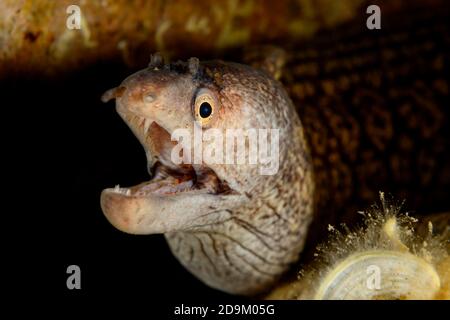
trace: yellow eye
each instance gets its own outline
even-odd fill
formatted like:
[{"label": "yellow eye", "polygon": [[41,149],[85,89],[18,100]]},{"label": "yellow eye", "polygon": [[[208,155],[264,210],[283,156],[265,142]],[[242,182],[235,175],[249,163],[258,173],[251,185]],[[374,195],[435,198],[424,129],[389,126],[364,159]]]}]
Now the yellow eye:
[{"label": "yellow eye", "polygon": [[204,126],[208,124],[211,120],[213,116],[217,111],[218,107],[218,103],[214,93],[207,89],[201,89],[196,96],[195,100],[194,109],[194,114],[196,121],[198,121],[200,125]]}]

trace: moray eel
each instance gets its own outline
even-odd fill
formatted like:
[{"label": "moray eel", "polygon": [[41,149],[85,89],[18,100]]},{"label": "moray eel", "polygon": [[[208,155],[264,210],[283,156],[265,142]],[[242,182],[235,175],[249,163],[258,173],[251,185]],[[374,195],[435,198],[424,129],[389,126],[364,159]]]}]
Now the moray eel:
[{"label": "moray eel", "polygon": [[[449,125],[449,35],[447,21],[435,19],[432,24],[415,24],[408,33],[389,30],[362,39],[350,34],[328,40],[318,39],[298,52],[285,55],[283,63],[270,63],[270,67],[254,67],[242,64],[219,61],[200,61],[193,57],[189,61],[164,64],[160,56],[154,55],[149,67],[128,77],[121,85],[105,93],[103,101],[115,98],[117,111],[142,144],[146,152],[151,180],[128,188],[117,187],[104,190],[101,195],[101,207],[109,222],[121,231],[133,234],[164,234],[173,253],[185,268],[209,286],[234,294],[253,295],[269,290],[298,260],[307,239],[310,244],[320,235],[320,228],[333,221],[340,221],[355,214],[357,209],[376,200],[379,189],[407,199],[412,207],[420,212],[445,209],[450,188]],[[201,162],[194,164],[177,164],[172,161],[171,152],[178,143],[170,138],[180,127],[194,135],[196,128],[204,131],[213,127],[224,134],[228,128],[279,129],[279,157],[278,172],[273,175],[260,175],[260,164],[221,164]]]},{"label": "moray eel", "polygon": [[[185,267],[210,286],[233,293],[252,294],[270,286],[298,259],[312,215],[314,187],[311,160],[299,118],[291,101],[281,84],[263,72],[244,65],[216,61],[200,63],[193,58],[187,63],[157,65],[153,62],[150,68],[129,77],[117,88],[106,93],[105,99],[115,97],[118,111],[145,148],[152,180],[131,188],[104,189],[101,198],[101,205],[106,216],[113,225],[122,231],[138,234],[164,233],[173,252]],[[224,132],[228,128],[280,128],[279,169],[277,175],[260,175],[258,165],[243,164],[237,165],[218,164],[176,165],[171,160],[171,151],[174,145],[170,135],[178,128],[188,129],[193,134],[198,122],[203,129],[213,127]],[[198,102],[207,99],[213,108],[212,114],[206,121],[198,117]]]}]

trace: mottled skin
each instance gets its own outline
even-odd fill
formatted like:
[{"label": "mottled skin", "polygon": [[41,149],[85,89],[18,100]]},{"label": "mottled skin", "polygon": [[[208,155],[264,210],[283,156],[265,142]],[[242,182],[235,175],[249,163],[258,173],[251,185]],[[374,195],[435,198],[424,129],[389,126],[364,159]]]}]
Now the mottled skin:
[{"label": "mottled skin", "polygon": [[[280,128],[280,170],[275,176],[261,176],[254,165],[203,165],[213,171],[223,187],[220,191],[191,190],[170,195],[152,194],[138,195],[139,187],[132,187],[128,193],[107,188],[102,194],[101,203],[106,217],[117,229],[134,234],[164,233],[174,254],[185,267],[208,285],[234,294],[256,294],[268,289],[296,262],[303,247],[311,220],[315,214],[313,237],[320,233],[326,223],[355,213],[357,208],[375,202],[379,189],[405,198],[412,208],[445,209],[450,184],[448,75],[449,71],[448,32],[446,24],[437,22],[433,28],[418,29],[411,35],[400,33],[382,34],[366,41],[355,41],[352,35],[331,41],[320,41],[299,53],[289,56],[282,73],[267,69],[282,81],[296,107],[297,113],[284,87],[269,74],[243,65],[218,61],[198,63],[194,58],[187,63],[164,65],[155,57],[150,67],[126,79],[119,88],[107,92],[105,99],[116,97],[117,110],[142,143],[147,153],[150,169],[158,160],[168,168],[181,171],[168,160],[167,151],[172,146],[166,137],[179,127],[193,130],[195,120],[192,111],[192,105],[199,88],[209,88],[217,98],[220,108],[208,126],[224,130],[228,128]],[[159,125],[145,131],[145,118],[153,121]]]},{"label": "mottled skin", "polygon": [[[264,176],[259,174],[259,165],[236,165],[212,164],[208,166],[231,191],[213,193],[197,190],[167,195],[154,195],[138,196],[132,187],[129,195],[109,189],[103,191],[101,202],[104,213],[113,225],[126,232],[139,234],[164,233],[174,254],[186,268],[210,286],[232,293],[253,294],[271,286],[298,259],[312,215],[313,184],[311,161],[301,128],[301,123],[289,98],[280,83],[261,71],[242,65],[217,61],[203,63],[197,67],[195,58],[189,62],[154,67],[160,61],[153,61],[152,66],[126,79],[119,88],[107,93],[106,98],[116,97],[117,111],[128,124],[146,149],[150,168],[157,159],[167,167],[176,168],[163,153],[169,149],[155,142],[171,140],[164,135],[180,127],[192,130],[195,122],[192,112],[192,101],[199,89],[208,88],[215,94],[220,104],[220,109],[215,115],[215,119],[207,126],[224,130],[228,128],[280,128],[280,169],[276,175]],[[165,129],[166,133],[144,130],[146,117]],[[146,99],[150,94],[154,99]]]},{"label": "mottled skin", "polygon": [[400,20],[384,26],[385,31],[367,36],[367,32],[355,31],[345,33],[346,27],[336,31],[340,36],[331,40],[326,37],[317,39],[301,52],[289,55],[280,80],[284,83],[300,115],[311,149],[315,175],[318,222],[314,228],[325,228],[328,223],[345,220],[353,220],[357,211],[365,208],[376,201],[380,190],[393,195],[399,201],[406,200],[405,209],[420,213],[441,211],[449,209],[450,171],[450,125],[449,112],[450,36],[447,16],[449,12],[443,12],[444,18],[437,14],[428,14],[409,20]]}]

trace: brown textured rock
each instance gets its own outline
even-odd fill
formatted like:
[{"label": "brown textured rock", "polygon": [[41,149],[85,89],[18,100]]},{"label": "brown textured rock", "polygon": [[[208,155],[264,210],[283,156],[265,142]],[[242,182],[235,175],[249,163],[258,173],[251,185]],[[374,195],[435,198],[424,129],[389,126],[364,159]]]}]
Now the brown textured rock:
[{"label": "brown textured rock", "polygon": [[[364,15],[367,0],[358,0],[336,1],[332,0],[260,1],[249,0],[211,1],[188,0],[183,2],[155,0],[103,0],[99,1],[73,0],[50,1],[30,0],[5,0],[0,3],[0,74],[4,75],[8,72],[44,73],[49,74],[70,70],[101,61],[114,61],[123,62],[132,69],[146,64],[150,52],[160,51],[167,57],[185,58],[191,55],[210,58],[223,55],[224,51],[255,44],[282,44],[295,42],[312,36],[320,29],[334,26],[349,20],[359,14]],[[74,4],[81,8],[81,30],[70,30],[66,27],[67,7]],[[374,1],[382,7],[383,13],[402,9],[406,2],[409,7],[422,1],[402,1]],[[443,2],[440,0],[432,0],[431,4]]]},{"label": "brown textured rock", "polygon": [[[108,60],[122,61],[131,68],[146,64],[150,52],[161,51],[166,56],[184,58],[190,55],[205,56],[210,57],[221,54],[226,50],[251,44],[270,43],[283,43],[309,37],[321,28],[332,26],[348,20],[361,11],[361,5],[365,0],[336,1],[332,0],[265,1],[259,2],[251,0],[213,1],[201,1],[191,0],[180,2],[156,0],[127,0],[75,1],[71,0],[51,1],[29,0],[5,0],[0,3],[0,70],[3,75],[7,72],[42,72],[49,74],[72,70],[87,64]],[[73,3],[81,7],[81,30],[70,30],[66,27],[67,7]],[[389,4],[388,9],[396,8],[399,4]]]}]

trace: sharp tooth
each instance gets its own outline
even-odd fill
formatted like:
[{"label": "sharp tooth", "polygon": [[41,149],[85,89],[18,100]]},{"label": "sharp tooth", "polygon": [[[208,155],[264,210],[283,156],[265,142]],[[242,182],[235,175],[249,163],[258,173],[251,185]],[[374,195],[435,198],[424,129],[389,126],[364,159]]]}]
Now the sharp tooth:
[{"label": "sharp tooth", "polygon": [[151,120],[146,118],[145,120],[144,127],[144,133],[147,133],[152,122]]},{"label": "sharp tooth", "polygon": [[115,192],[119,192],[120,190],[120,185],[116,185],[114,189]]},{"label": "sharp tooth", "polygon": [[131,190],[129,189],[126,190],[126,194],[127,196],[131,195]]}]

